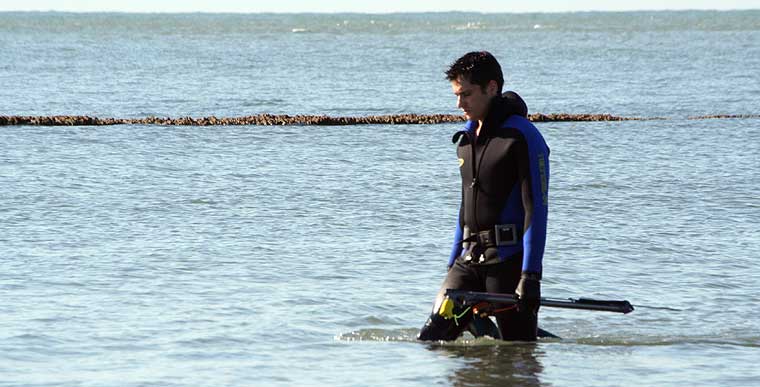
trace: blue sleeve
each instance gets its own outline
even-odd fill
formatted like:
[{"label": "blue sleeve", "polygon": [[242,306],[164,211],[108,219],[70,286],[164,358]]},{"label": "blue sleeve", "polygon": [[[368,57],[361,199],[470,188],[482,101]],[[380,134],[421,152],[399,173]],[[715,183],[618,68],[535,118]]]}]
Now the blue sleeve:
[{"label": "blue sleeve", "polygon": [[519,150],[518,165],[522,198],[522,203],[525,215],[523,227],[523,272],[542,273],[542,263],[546,240],[547,229],[549,177],[550,173],[549,162],[549,149],[543,137],[535,126],[524,117],[512,114],[502,126],[519,129],[525,139],[524,146]]},{"label": "blue sleeve", "polygon": [[448,262],[447,266],[450,267],[453,265],[456,258],[460,256],[462,248],[461,241],[463,237],[463,230],[460,222],[461,208],[459,214],[457,218],[456,227],[454,237],[454,241],[451,253]]},{"label": "blue sleeve", "polygon": [[529,195],[524,202],[529,202],[530,209],[526,208],[526,215],[525,224],[528,225],[523,236],[523,272],[542,273],[542,260],[546,241],[548,210],[548,194],[549,168],[548,149],[542,139],[531,144],[530,138],[526,136],[528,140],[528,159],[530,180]]}]

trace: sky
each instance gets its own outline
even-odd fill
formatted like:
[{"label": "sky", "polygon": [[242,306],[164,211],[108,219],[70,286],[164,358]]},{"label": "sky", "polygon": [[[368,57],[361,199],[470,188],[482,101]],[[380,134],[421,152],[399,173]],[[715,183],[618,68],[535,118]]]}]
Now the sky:
[{"label": "sky", "polygon": [[246,13],[269,12],[351,12],[374,13],[448,11],[503,12],[557,12],[580,11],[665,10],[706,9],[728,10],[733,9],[760,9],[760,0],[649,0],[627,1],[593,0],[522,0],[518,1],[502,0],[388,0],[378,1],[332,0],[109,0],[0,0],[0,11],[35,11],[108,12],[225,12]]}]

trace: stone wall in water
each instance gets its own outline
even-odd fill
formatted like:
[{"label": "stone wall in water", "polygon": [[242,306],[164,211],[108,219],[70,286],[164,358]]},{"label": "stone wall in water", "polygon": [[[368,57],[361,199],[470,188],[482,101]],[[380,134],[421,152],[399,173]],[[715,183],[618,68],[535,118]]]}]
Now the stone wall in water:
[{"label": "stone wall in water", "polygon": [[[420,114],[377,115],[353,117],[334,117],[322,115],[282,115],[260,114],[251,116],[231,117],[217,117],[213,116],[197,118],[189,117],[172,118],[168,117],[124,118],[102,118],[86,116],[68,115],[44,116],[0,116],[0,126],[30,125],[35,126],[93,126],[130,124],[135,125],[173,125],[196,126],[237,125],[318,125],[330,126],[374,124],[434,124],[466,121],[462,115],[440,114],[425,115]],[[581,121],[612,121],[666,119],[661,117],[647,118],[621,117],[608,114],[545,114],[537,113],[529,115],[529,119],[534,122]],[[689,117],[689,119],[753,118],[760,118],[760,115],[710,115],[706,116]]]}]

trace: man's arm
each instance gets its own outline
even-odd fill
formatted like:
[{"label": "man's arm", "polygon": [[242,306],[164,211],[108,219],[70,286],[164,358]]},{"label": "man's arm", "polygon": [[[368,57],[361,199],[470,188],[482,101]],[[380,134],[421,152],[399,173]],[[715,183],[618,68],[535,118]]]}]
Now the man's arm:
[{"label": "man's arm", "polygon": [[458,216],[457,219],[453,245],[448,262],[447,267],[452,267],[456,259],[461,255],[462,248],[463,230],[461,219],[462,215],[462,206],[460,203],[460,208],[458,212]]},{"label": "man's arm", "polygon": [[525,212],[523,232],[523,272],[534,274],[540,278],[542,270],[542,261],[546,237],[546,228],[548,211],[544,201],[544,196],[541,188],[542,180],[546,175],[545,164],[542,154],[531,155],[526,142],[520,140],[518,144],[518,174],[521,190],[523,207]]},{"label": "man's arm", "polygon": [[544,191],[541,184],[549,184],[542,180],[547,177],[548,170],[540,171],[544,167],[548,167],[542,153],[532,154],[526,141],[521,141],[518,156],[518,175],[520,183],[523,206],[525,214],[524,222],[522,275],[515,291],[518,298],[518,308],[521,312],[535,314],[539,307],[541,294],[540,287],[543,254],[546,236],[547,207],[545,202]]}]

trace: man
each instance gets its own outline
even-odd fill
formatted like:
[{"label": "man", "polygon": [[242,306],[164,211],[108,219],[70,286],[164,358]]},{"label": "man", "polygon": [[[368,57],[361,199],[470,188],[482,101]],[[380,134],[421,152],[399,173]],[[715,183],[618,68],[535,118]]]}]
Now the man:
[{"label": "man", "polygon": [[[446,73],[458,101],[457,106],[463,110],[467,123],[464,130],[454,134],[462,181],[462,197],[454,244],[448,265],[449,269],[434,305],[433,311],[417,338],[421,340],[455,340],[467,326],[477,334],[485,333],[506,340],[536,341],[543,253],[545,244],[548,202],[549,150],[541,134],[527,119],[527,108],[521,98],[511,91],[502,95],[503,79],[501,66],[489,52],[470,52],[455,61]],[[446,289],[452,289],[517,294],[518,306],[495,314],[498,332],[489,319],[472,318],[471,311],[457,311],[458,318],[447,319],[438,313]]]}]

